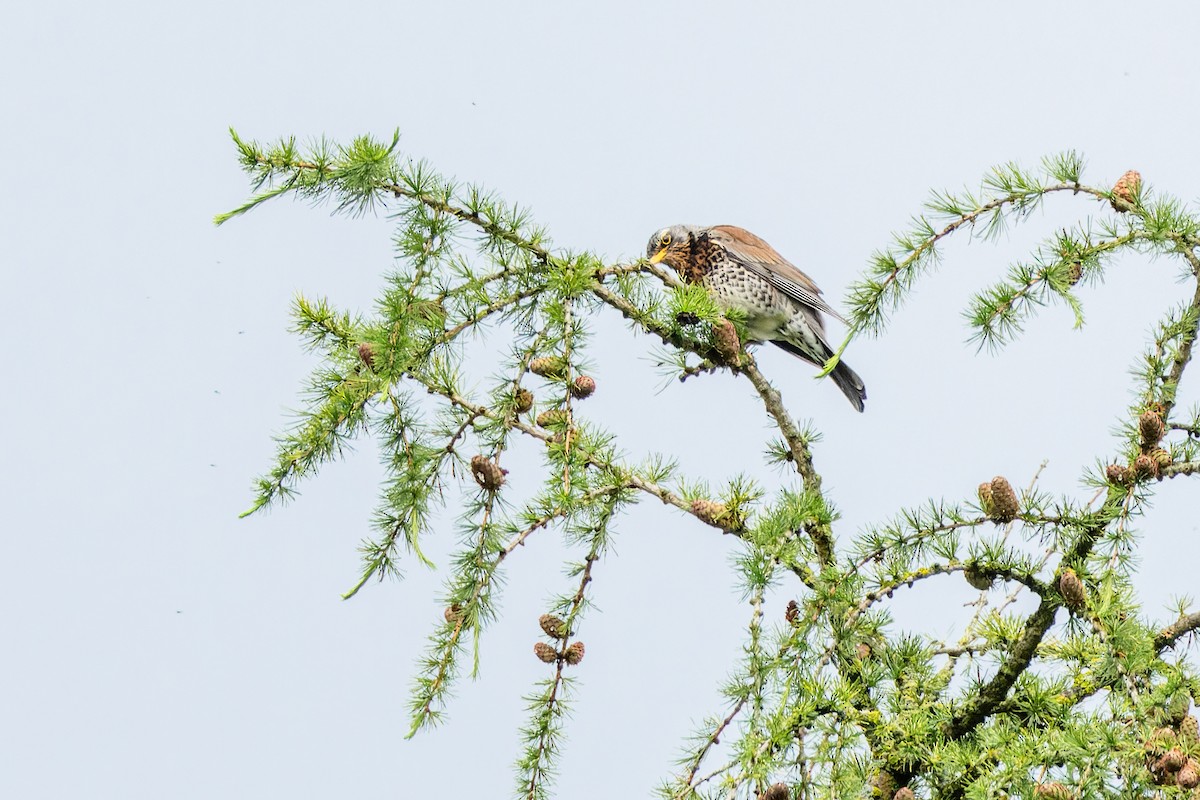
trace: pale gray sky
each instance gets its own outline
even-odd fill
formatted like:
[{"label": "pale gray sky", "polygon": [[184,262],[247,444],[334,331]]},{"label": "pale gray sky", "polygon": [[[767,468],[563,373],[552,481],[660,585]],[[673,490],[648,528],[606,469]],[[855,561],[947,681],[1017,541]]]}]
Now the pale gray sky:
[{"label": "pale gray sky", "polygon": [[[210,219],[248,194],[226,127],[252,138],[386,136],[398,125],[404,152],[531,208],[561,246],[632,258],[656,228],[676,222],[739,224],[756,232],[814,277],[834,300],[934,188],[974,187],[987,167],[1075,148],[1087,157],[1089,182],[1105,186],[1133,167],[1154,187],[1192,201],[1200,184],[1195,148],[1198,6],[1184,2],[841,3],[391,3],[28,3],[6,9],[0,35],[1,142],[6,164],[0,211],[0,269],[8,330],[0,408],[9,430],[0,469],[0,797],[165,798],[508,796],[525,693],[545,669],[530,653],[546,598],[563,589],[552,535],[533,542],[511,564],[501,620],[485,637],[482,680],[462,683],[445,727],[404,742],[412,665],[440,611],[434,597],[444,575],[412,566],[405,582],[373,585],[349,603],[338,596],[354,582],[381,472],[369,444],[307,486],[296,504],[239,522],[312,361],[287,331],[295,291],[367,311],[391,258],[387,220],[330,218],[327,210],[279,201],[217,230]],[[996,355],[975,353],[959,314],[971,290],[995,280],[1033,241],[1099,207],[1061,197],[1000,246],[956,243],[883,339],[858,341],[846,356],[869,386],[867,414],[857,415],[829,382],[813,383],[810,368],[773,349],[760,357],[793,411],[826,433],[815,454],[849,533],[928,497],[969,498],[978,482],[1003,473],[1022,486],[1045,458],[1044,488],[1078,495],[1081,468],[1116,448],[1108,430],[1129,401],[1127,374],[1157,309],[1184,295],[1171,264],[1128,258],[1114,264],[1104,288],[1083,291],[1089,325],[1076,333],[1064,308],[1048,308],[1018,343]],[[561,797],[640,797],[667,773],[694,721],[720,708],[717,687],[736,661],[747,618],[728,561],[736,543],[647,501],[623,521],[615,552],[598,568],[594,611],[581,634],[589,646],[557,791]],[[586,409],[621,434],[629,453],[682,450],[692,473],[717,479],[742,470],[775,481],[759,456],[769,431],[747,385],[717,376],[666,389],[622,321],[609,314],[598,321],[597,394]],[[1148,612],[1194,584],[1196,485],[1163,484],[1141,549]],[[937,592],[910,614],[937,635],[951,630]],[[453,540],[451,512],[431,553],[443,563]]]}]

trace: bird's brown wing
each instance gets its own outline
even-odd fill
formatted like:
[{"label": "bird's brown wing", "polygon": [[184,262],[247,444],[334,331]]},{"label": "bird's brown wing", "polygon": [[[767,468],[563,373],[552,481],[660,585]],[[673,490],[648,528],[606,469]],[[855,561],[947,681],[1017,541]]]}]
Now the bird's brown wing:
[{"label": "bird's brown wing", "polygon": [[780,255],[774,248],[758,236],[737,226],[720,225],[709,228],[709,236],[724,247],[728,253],[748,269],[766,280],[787,296],[809,307],[823,312],[844,323],[845,319],[820,297],[820,290],[810,278]]}]

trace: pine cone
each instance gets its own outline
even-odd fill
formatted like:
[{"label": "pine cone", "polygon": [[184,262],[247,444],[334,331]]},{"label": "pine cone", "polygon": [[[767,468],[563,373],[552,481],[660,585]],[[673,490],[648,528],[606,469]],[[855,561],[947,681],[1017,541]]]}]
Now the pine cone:
[{"label": "pine cone", "polygon": [[514,397],[514,411],[518,414],[522,414],[527,412],[532,408],[534,400],[534,396],[532,392],[525,388],[521,387],[516,390]]},{"label": "pine cone", "polygon": [[1078,261],[1072,261],[1069,266],[1067,275],[1068,285],[1073,286],[1077,284],[1081,278],[1083,272],[1082,263]]},{"label": "pine cone", "polygon": [[861,661],[869,660],[872,654],[872,649],[870,645],[864,642],[861,642],[855,645],[855,656]]},{"label": "pine cone", "polygon": [[1178,786],[1184,789],[1193,789],[1200,785],[1200,762],[1193,758],[1188,758],[1176,777],[1176,781]]},{"label": "pine cone", "polygon": [[728,521],[728,511],[725,504],[704,499],[692,500],[691,507],[692,513],[703,521],[722,528]]},{"label": "pine cone", "polygon": [[472,457],[470,464],[470,469],[476,481],[481,487],[490,492],[495,492],[504,484],[507,471],[501,468],[493,461],[480,453]]},{"label": "pine cone", "polygon": [[585,651],[585,645],[580,641],[576,641],[569,646],[565,653],[565,660],[568,665],[577,665],[582,661]]},{"label": "pine cone", "polygon": [[993,509],[993,502],[992,491],[990,482],[980,483],[977,489],[977,494],[980,502],[980,506],[985,515],[990,517]]},{"label": "pine cone", "polygon": [[1157,477],[1159,472],[1158,465],[1149,455],[1141,454],[1135,459],[1131,470],[1135,479],[1143,479]]},{"label": "pine cone", "polygon": [[785,620],[790,624],[795,624],[800,615],[800,609],[796,600],[790,600],[787,605],[785,612]]},{"label": "pine cone", "polygon": [[554,639],[566,639],[567,633],[565,622],[560,618],[551,614],[543,614],[539,619],[539,624],[543,631],[550,637]]},{"label": "pine cone", "polygon": [[784,783],[775,783],[770,786],[759,796],[760,800],[787,800],[790,796],[788,788]]},{"label": "pine cone", "polygon": [[1155,767],[1161,772],[1166,773],[1173,773],[1179,771],[1185,764],[1187,759],[1182,751],[1177,747],[1170,750],[1160,758]]},{"label": "pine cone", "polygon": [[552,409],[543,412],[536,417],[536,424],[541,427],[547,428],[565,425],[569,419],[566,410],[562,409]]},{"label": "pine cone", "polygon": [[558,659],[558,654],[554,647],[544,642],[537,642],[534,646],[534,653],[540,660],[546,663],[553,663]]},{"label": "pine cone", "polygon": [[1173,694],[1166,702],[1165,709],[1167,724],[1175,726],[1180,725],[1188,714],[1191,706],[1191,695],[1186,691],[1181,690]]},{"label": "pine cone", "polygon": [[570,392],[574,397],[582,399],[588,397],[593,394],[596,388],[596,382],[592,377],[585,375],[580,375],[575,380],[571,386]]},{"label": "pine cone", "polygon": [[714,347],[725,363],[736,365],[740,360],[741,344],[735,326],[730,320],[722,318],[720,322],[713,327],[713,337]]},{"label": "pine cone", "polygon": [[1060,782],[1049,782],[1045,783],[1037,784],[1034,789],[1034,796],[1040,798],[1045,798],[1048,800],[1071,800],[1072,796],[1071,790]]},{"label": "pine cone", "polygon": [[461,604],[453,603],[444,609],[444,617],[447,623],[456,624],[463,617]]},{"label": "pine cone", "polygon": [[1082,581],[1073,569],[1067,568],[1060,577],[1059,586],[1060,594],[1069,608],[1078,612],[1086,606],[1086,591]]},{"label": "pine cone", "polygon": [[870,783],[872,788],[871,797],[886,798],[893,797],[896,790],[896,782],[894,777],[889,771],[881,770],[873,774]]},{"label": "pine cone", "polygon": [[547,356],[533,359],[529,364],[529,371],[537,375],[548,378],[560,378],[565,374],[566,365],[563,358],[556,356]]},{"label": "pine cone", "polygon": [[990,489],[991,510],[988,516],[994,521],[1002,524],[1010,522],[1015,519],[1020,509],[1017,497],[1010,483],[1002,476],[997,476],[991,481]]},{"label": "pine cone", "polygon": [[981,591],[985,591],[991,588],[994,583],[994,576],[983,573],[978,564],[973,562],[965,566],[964,572],[964,576],[969,584],[974,588]]},{"label": "pine cone", "polygon": [[1179,724],[1179,737],[1188,739],[1194,742],[1200,738],[1200,721],[1195,717],[1189,714],[1185,716]]},{"label": "pine cone", "polygon": [[375,356],[373,346],[369,343],[361,343],[357,348],[358,355],[363,364],[369,369],[374,371],[375,365]]},{"label": "pine cone", "polygon": [[1162,469],[1171,465],[1172,461],[1172,457],[1169,451],[1160,447],[1152,450],[1147,454],[1155,464],[1161,474]]},{"label": "pine cone", "polygon": [[1143,449],[1148,450],[1157,445],[1165,434],[1166,429],[1160,415],[1151,409],[1140,415],[1138,422],[1139,433]]},{"label": "pine cone", "polygon": [[1139,172],[1135,170],[1130,170],[1123,174],[1113,187],[1111,204],[1114,210],[1123,213],[1129,210],[1129,206],[1134,205],[1136,199],[1140,192],[1141,186],[1141,177]]},{"label": "pine cone", "polygon": [[1109,483],[1116,486],[1128,486],[1130,477],[1129,471],[1125,466],[1117,464],[1109,464],[1106,469],[1106,477]]},{"label": "pine cone", "polygon": [[915,800],[915,794],[908,786],[898,789],[893,796],[893,800]]},{"label": "pine cone", "polygon": [[1156,758],[1160,758],[1177,745],[1177,738],[1175,733],[1170,727],[1161,727],[1154,730],[1151,734],[1145,745],[1145,749],[1147,754]]}]

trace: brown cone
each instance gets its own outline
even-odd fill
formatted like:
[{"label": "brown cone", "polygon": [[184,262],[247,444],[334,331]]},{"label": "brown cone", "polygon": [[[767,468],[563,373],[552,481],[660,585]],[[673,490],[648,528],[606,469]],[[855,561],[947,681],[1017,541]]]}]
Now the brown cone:
[{"label": "brown cone", "polygon": [[495,492],[504,484],[507,471],[502,468],[484,455],[480,454],[472,457],[470,464],[471,471],[476,481],[481,487],[490,492]]},{"label": "brown cone", "polygon": [[714,347],[726,364],[737,364],[740,360],[741,344],[735,326],[730,320],[723,318],[713,329],[713,335]]},{"label": "brown cone", "polygon": [[1170,750],[1160,758],[1156,766],[1161,772],[1168,773],[1176,772],[1182,768],[1186,762],[1185,754],[1177,747]]},{"label": "brown cone", "polygon": [[596,388],[596,382],[592,377],[585,375],[580,375],[575,380],[571,386],[570,392],[574,397],[582,399],[591,396],[594,392]]},{"label": "brown cone", "polygon": [[1138,426],[1140,438],[1143,449],[1150,449],[1157,445],[1165,434],[1166,429],[1160,415],[1151,409],[1139,415]]},{"label": "brown cone", "polygon": [[694,515],[706,522],[722,528],[728,521],[728,511],[725,504],[704,499],[698,499],[691,502],[691,509]]},{"label": "brown cone", "polygon": [[993,506],[993,501],[991,483],[989,482],[980,483],[977,489],[977,494],[980,502],[980,506],[985,515],[991,517]]},{"label": "brown cone", "polygon": [[1141,177],[1139,172],[1135,170],[1129,170],[1119,178],[1112,190],[1113,197],[1111,203],[1114,210],[1123,213],[1133,206],[1141,188]]},{"label": "brown cone", "polygon": [[915,795],[912,789],[906,786],[899,789],[896,792],[893,796],[893,800],[915,800]]},{"label": "brown cone", "polygon": [[1145,749],[1148,755],[1158,758],[1164,755],[1177,745],[1177,738],[1175,733],[1170,727],[1161,727],[1154,730],[1151,734],[1145,745]]},{"label": "brown cone", "polygon": [[363,364],[373,371],[375,367],[375,359],[374,350],[371,344],[367,343],[361,343],[357,349],[358,355]]},{"label": "brown cone", "polygon": [[459,603],[453,603],[444,609],[444,618],[448,623],[455,624],[462,618],[462,609]]},{"label": "brown cone", "polygon": [[1184,789],[1192,789],[1200,785],[1200,762],[1193,758],[1188,758],[1176,777],[1176,781],[1178,786]]},{"label": "brown cone", "polygon": [[1147,454],[1155,464],[1159,472],[1164,468],[1169,466],[1172,462],[1172,457],[1169,451],[1160,447],[1152,450]]},{"label": "brown cone", "polygon": [[760,800],[787,800],[790,796],[789,791],[786,785],[782,783],[775,783],[770,786],[759,796]]},{"label": "brown cone", "polygon": [[1002,476],[996,476],[991,482],[990,487],[991,503],[992,509],[989,515],[991,519],[998,523],[1007,523],[1015,519],[1020,510],[1017,497],[1010,483]]},{"label": "brown cone", "polygon": [[1127,486],[1130,479],[1129,471],[1125,466],[1117,464],[1109,464],[1106,469],[1106,478],[1110,484],[1117,486]]},{"label": "brown cone", "polygon": [[795,624],[800,614],[800,609],[796,600],[790,600],[787,605],[785,612],[785,618],[788,623]]},{"label": "brown cone", "polygon": [[560,618],[551,614],[543,614],[539,619],[539,624],[543,631],[550,637],[556,639],[565,639],[567,635],[565,622]]},{"label": "brown cone", "polygon": [[1141,479],[1157,477],[1159,472],[1157,463],[1147,454],[1140,454],[1134,461],[1131,471],[1136,479]]},{"label": "brown cone", "polygon": [[1086,604],[1086,591],[1082,581],[1073,569],[1069,568],[1063,571],[1059,581],[1059,591],[1066,605],[1071,609],[1077,611],[1082,610]]},{"label": "brown cone", "polygon": [[569,646],[565,653],[565,661],[571,665],[577,665],[582,661],[585,651],[585,645],[580,641],[576,641]]},{"label": "brown cone", "polygon": [[532,407],[534,399],[533,393],[525,388],[521,387],[516,390],[514,397],[514,411],[519,414],[527,413]]},{"label": "brown cone", "polygon": [[557,652],[554,647],[544,642],[537,642],[534,646],[534,653],[540,660],[546,663],[552,663],[556,661],[558,657]]}]

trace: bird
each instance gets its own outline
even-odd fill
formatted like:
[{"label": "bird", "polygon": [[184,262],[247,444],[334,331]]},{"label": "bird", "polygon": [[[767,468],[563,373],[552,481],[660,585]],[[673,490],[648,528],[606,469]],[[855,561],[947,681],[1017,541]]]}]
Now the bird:
[{"label": "bird", "polygon": [[[702,226],[674,225],[656,231],[648,242],[646,256],[651,264],[665,263],[677,271],[685,282],[702,284],[720,305],[744,312],[750,341],[768,341],[802,360],[822,367],[834,353],[826,339],[822,312],[844,323],[844,319],[821,297],[819,288],[808,276],[784,258],[768,243],[753,233],[733,225]],[[866,396],[864,381],[844,362],[840,360],[830,374],[835,383],[857,411],[863,412]]]}]

